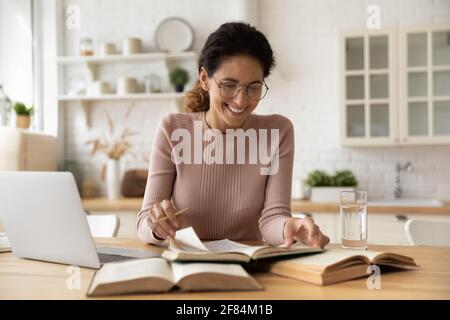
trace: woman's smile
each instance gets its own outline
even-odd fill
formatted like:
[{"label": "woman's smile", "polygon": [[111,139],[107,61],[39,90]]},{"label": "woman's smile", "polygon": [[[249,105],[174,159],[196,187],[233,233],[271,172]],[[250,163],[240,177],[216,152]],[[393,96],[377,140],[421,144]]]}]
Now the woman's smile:
[{"label": "woman's smile", "polygon": [[235,117],[241,117],[245,114],[244,111],[246,111],[248,107],[242,108],[237,108],[230,105],[231,104],[224,103],[225,107],[228,111],[228,113]]}]

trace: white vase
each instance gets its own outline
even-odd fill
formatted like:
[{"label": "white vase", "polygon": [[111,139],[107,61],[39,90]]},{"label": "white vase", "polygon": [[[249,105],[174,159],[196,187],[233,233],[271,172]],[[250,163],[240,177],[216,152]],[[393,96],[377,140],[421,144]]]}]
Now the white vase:
[{"label": "white vase", "polygon": [[120,165],[118,160],[109,159],[107,163],[106,175],[107,191],[107,198],[110,200],[114,200],[119,198],[120,196]]}]

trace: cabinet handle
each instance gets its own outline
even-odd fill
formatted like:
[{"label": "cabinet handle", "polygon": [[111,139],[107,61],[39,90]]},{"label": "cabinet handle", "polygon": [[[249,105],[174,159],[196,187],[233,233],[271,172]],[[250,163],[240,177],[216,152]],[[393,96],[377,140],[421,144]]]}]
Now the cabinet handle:
[{"label": "cabinet handle", "polygon": [[395,215],[395,216],[398,222],[399,221],[405,221],[409,220],[407,216],[405,215]]}]

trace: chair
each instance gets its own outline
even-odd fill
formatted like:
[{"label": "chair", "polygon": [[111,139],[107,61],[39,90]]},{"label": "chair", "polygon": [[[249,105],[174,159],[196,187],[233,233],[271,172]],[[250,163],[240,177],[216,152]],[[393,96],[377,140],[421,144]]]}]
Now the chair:
[{"label": "chair", "polygon": [[112,214],[110,215],[88,215],[87,217],[90,230],[93,237],[116,237],[120,226],[120,221],[118,216]]},{"label": "chair", "polygon": [[444,246],[450,246],[450,222],[440,221],[432,221],[416,220],[408,220],[405,225],[405,229],[407,237],[411,245],[421,245]]}]

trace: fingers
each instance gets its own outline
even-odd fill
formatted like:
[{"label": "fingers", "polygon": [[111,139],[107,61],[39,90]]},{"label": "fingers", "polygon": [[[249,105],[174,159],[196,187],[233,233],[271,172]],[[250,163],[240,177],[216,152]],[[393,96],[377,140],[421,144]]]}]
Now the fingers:
[{"label": "fingers", "polygon": [[161,206],[163,209],[166,215],[172,224],[175,229],[176,230],[182,227],[182,223],[181,219],[174,215],[175,214],[177,210],[174,206],[171,201],[170,201],[166,199],[161,202]]},{"label": "fingers", "polygon": [[316,247],[320,247],[322,248],[330,242],[329,238],[323,234],[320,230],[319,226],[315,224],[311,218],[306,218],[302,219],[295,219],[299,221],[300,227],[296,231],[294,237],[296,240],[310,246]]},{"label": "fingers", "polygon": [[295,221],[292,220],[292,218],[290,218],[286,220],[284,227],[284,239],[285,241],[282,247],[288,248],[293,244],[295,240],[294,237],[296,233],[296,230]]},{"label": "fingers", "polygon": [[150,221],[149,225],[152,230],[153,234],[157,236],[157,238],[164,240],[170,238],[170,234],[168,232],[164,227],[157,223],[156,222],[157,219],[155,218],[154,214],[150,213],[149,212],[148,219]]},{"label": "fingers", "polygon": [[175,236],[176,228],[169,219],[167,219],[163,221],[158,222],[158,220],[163,218],[167,216],[163,208],[157,203],[156,202],[153,209],[154,215],[155,219],[156,218],[155,222],[154,222],[156,226],[159,226],[165,230],[169,235],[169,236],[173,237]]}]

